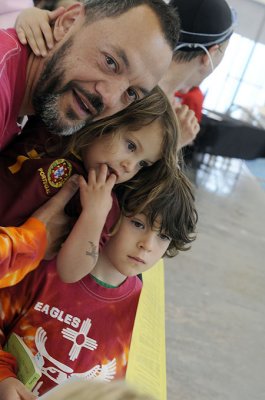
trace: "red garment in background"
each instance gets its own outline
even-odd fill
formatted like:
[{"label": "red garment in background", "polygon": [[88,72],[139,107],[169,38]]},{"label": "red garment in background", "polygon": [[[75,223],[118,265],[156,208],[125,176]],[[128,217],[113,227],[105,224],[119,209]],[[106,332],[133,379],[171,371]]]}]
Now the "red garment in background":
[{"label": "red garment in background", "polygon": [[175,92],[175,97],[181,100],[181,104],[183,104],[187,105],[190,109],[194,111],[199,123],[201,122],[202,116],[202,109],[204,98],[204,96],[202,92],[199,87],[193,87],[188,93]]}]

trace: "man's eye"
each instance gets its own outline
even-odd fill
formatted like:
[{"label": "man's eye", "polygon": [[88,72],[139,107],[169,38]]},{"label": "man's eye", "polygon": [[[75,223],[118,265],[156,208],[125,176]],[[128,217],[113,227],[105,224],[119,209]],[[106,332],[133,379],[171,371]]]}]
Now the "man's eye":
[{"label": "man's eye", "polygon": [[136,150],[136,146],[135,143],[134,143],[130,141],[128,141],[128,145],[127,146],[129,151],[134,152]]},{"label": "man's eye", "polygon": [[136,101],[138,98],[138,94],[136,90],[132,88],[128,88],[127,93],[130,100],[132,102]]},{"label": "man's eye", "polygon": [[109,68],[116,72],[118,68],[117,64],[114,59],[109,56],[105,56],[107,65],[108,65],[108,69]]},{"label": "man's eye", "polygon": [[145,168],[151,166],[148,164],[149,163],[143,160],[142,159],[139,163],[140,168]]}]

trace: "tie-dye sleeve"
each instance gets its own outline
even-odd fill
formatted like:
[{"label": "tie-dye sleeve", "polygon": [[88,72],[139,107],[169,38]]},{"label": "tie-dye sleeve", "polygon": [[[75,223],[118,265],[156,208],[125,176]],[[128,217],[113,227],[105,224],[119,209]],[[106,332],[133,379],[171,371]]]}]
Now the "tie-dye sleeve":
[{"label": "tie-dye sleeve", "polygon": [[0,382],[7,378],[14,377],[12,378],[16,378],[16,374],[17,366],[15,358],[10,354],[9,353],[2,350],[0,350]]},{"label": "tie-dye sleeve", "polygon": [[[17,366],[16,360],[14,356],[3,349],[9,336],[13,331],[11,327],[15,317],[22,314],[22,310],[25,303],[26,302],[25,291],[21,285],[9,287],[0,290],[0,306],[1,310],[0,321],[0,383],[7,378],[11,377],[16,378]],[[30,297],[28,289],[27,291],[28,296]],[[0,389],[0,398],[1,396],[1,387]]]},{"label": "tie-dye sleeve", "polygon": [[37,267],[44,256],[47,244],[46,232],[45,225],[35,218],[29,218],[21,227],[0,227],[0,288],[14,285],[23,279],[25,275]]}]

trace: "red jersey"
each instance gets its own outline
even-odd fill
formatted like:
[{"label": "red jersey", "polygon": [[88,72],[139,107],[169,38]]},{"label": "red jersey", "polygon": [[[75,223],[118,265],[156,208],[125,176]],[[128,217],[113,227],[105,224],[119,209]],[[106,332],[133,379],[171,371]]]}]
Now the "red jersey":
[{"label": "red jersey", "polygon": [[24,97],[26,85],[26,72],[28,57],[28,48],[20,43],[14,29],[8,29],[6,30],[0,30],[0,150],[2,149],[20,132],[21,128],[17,122],[22,102]]},{"label": "red jersey", "polygon": [[[31,273],[21,282],[17,285],[0,290],[0,306],[2,310],[0,324],[0,338],[2,347],[10,334],[14,332],[22,338],[35,357],[36,362],[41,370],[42,375],[33,392],[37,395],[42,395],[53,387],[72,377],[91,379],[99,379],[107,381],[124,378],[127,366],[129,350],[135,316],[142,284],[138,277],[128,277],[119,287],[110,289],[98,285],[90,275],[75,283],[69,284],[63,283],[56,274],[56,260],[48,262],[42,262],[40,267]],[[16,361],[10,354],[0,350],[0,380],[10,377],[16,377]]]}]

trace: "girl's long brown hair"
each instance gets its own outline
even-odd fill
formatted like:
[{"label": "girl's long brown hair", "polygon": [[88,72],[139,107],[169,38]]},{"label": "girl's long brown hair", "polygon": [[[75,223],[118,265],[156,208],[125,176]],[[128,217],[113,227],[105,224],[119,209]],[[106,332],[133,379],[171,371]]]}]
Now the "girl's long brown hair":
[{"label": "girl's long brown hair", "polygon": [[176,164],[179,128],[175,113],[170,104],[166,96],[160,88],[156,86],[150,94],[141,100],[134,103],[125,109],[112,116],[93,122],[70,137],[62,138],[62,143],[49,149],[58,154],[58,148],[60,147],[61,156],[66,156],[72,152],[80,156],[83,149],[88,146],[92,145],[95,140],[103,135],[111,135],[122,134],[122,131],[136,131],[150,124],[155,121],[159,121],[163,136],[162,148],[161,150],[162,158],[169,167]]}]

